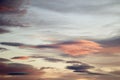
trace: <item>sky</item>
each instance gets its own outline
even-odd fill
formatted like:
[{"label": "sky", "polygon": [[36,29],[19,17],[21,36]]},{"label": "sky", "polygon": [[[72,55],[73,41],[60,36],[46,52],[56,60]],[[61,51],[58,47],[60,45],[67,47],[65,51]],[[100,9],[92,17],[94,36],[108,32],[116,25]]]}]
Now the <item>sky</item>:
[{"label": "sky", "polygon": [[120,1],[118,0],[60,0],[11,0],[1,0],[0,3],[0,80],[27,80],[25,79],[32,80],[107,80],[105,79],[112,80],[120,80],[120,40],[120,14],[120,9],[119,11],[120,5]]}]

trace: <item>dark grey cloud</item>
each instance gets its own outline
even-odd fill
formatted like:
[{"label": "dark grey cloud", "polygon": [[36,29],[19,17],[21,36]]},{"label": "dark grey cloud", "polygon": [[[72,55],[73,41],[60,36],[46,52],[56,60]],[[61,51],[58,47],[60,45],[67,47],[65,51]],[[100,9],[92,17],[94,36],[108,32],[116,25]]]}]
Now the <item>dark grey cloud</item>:
[{"label": "dark grey cloud", "polygon": [[98,42],[108,47],[120,46],[120,36],[117,36],[107,39],[99,41]]},{"label": "dark grey cloud", "polygon": [[44,72],[40,70],[35,68],[32,66],[27,64],[13,63],[7,63],[9,64],[4,63],[0,63],[0,75],[39,75],[44,73]]},{"label": "dark grey cloud", "polygon": [[66,63],[72,63],[70,64],[79,63],[83,63],[79,61],[66,61]]},{"label": "dark grey cloud", "polygon": [[13,46],[17,46],[15,47],[19,46],[23,46],[25,44],[13,42],[1,42],[0,44],[2,45]]},{"label": "dark grey cloud", "polygon": [[50,57],[52,58],[45,56],[29,56],[32,58],[41,58],[46,61],[51,62],[65,62],[65,60],[57,58],[54,58]]},{"label": "dark grey cloud", "polygon": [[11,31],[1,28],[0,29],[0,34],[9,33]]},{"label": "dark grey cloud", "polygon": [[25,5],[28,0],[19,0],[21,1],[17,0],[12,0],[14,1],[8,0],[1,0],[0,3],[0,26],[4,28],[4,27],[8,26],[10,26],[8,27],[13,26],[11,27],[16,26],[24,27],[24,24],[22,24],[20,19],[25,13],[26,15],[27,9],[26,11]]},{"label": "dark grey cloud", "polygon": [[19,0],[21,1],[15,0],[12,1],[12,2],[9,0],[1,0],[0,3],[1,11],[3,7],[7,12],[8,9],[6,8],[13,8],[10,10],[15,9],[19,9],[25,0]]},{"label": "dark grey cloud", "polygon": [[50,69],[54,69],[54,67],[41,67],[40,70]]},{"label": "dark grey cloud", "polygon": [[34,58],[48,58],[45,56],[40,56],[36,55],[38,56],[34,55],[29,57]]},{"label": "dark grey cloud", "polygon": [[80,64],[74,64],[71,66],[67,66],[66,69],[73,70],[73,72],[75,72],[83,74],[96,75],[106,75],[102,73],[89,71],[89,69],[92,69],[96,67],[83,63]]},{"label": "dark grey cloud", "polygon": [[1,58],[0,57],[0,62],[9,62],[10,60],[9,59]]},{"label": "dark grey cloud", "polygon": [[64,62],[64,60],[55,58],[44,58],[44,60],[51,62]]},{"label": "dark grey cloud", "polygon": [[22,72],[12,72],[8,73],[8,75],[28,75],[30,73]]},{"label": "dark grey cloud", "polygon": [[74,72],[87,72],[88,69],[94,68],[94,66],[92,66],[84,64],[74,64],[71,66],[67,66],[67,70],[68,69],[74,70]]}]

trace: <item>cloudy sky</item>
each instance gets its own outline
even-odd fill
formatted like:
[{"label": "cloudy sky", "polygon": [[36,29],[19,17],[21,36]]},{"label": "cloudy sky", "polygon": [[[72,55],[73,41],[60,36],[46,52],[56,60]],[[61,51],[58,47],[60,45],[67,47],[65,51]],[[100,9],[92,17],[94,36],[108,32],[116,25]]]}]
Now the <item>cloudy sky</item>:
[{"label": "cloudy sky", "polygon": [[120,80],[120,40],[120,9],[119,11],[120,5],[120,0],[19,0],[1,0],[0,3],[0,80],[27,80],[25,79],[32,80],[107,80],[105,79],[112,80]]}]

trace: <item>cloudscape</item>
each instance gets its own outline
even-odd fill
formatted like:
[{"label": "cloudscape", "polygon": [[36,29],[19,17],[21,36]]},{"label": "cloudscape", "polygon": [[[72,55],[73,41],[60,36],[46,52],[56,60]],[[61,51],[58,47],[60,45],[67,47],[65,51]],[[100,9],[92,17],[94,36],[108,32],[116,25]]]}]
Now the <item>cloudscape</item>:
[{"label": "cloudscape", "polygon": [[120,40],[120,26],[119,22],[120,22],[119,16],[120,12],[119,8],[120,8],[120,0],[0,0],[0,80],[58,80],[114,80],[120,80]]}]

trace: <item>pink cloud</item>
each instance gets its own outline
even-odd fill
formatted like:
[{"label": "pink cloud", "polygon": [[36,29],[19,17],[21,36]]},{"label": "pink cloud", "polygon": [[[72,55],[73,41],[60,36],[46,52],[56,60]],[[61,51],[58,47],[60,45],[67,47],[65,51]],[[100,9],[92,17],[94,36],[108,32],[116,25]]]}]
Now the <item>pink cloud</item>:
[{"label": "pink cloud", "polygon": [[59,49],[63,51],[67,54],[74,56],[84,55],[87,54],[99,52],[102,48],[101,45],[95,42],[86,40],[79,40],[81,41],[77,41],[74,43],[68,44],[64,44],[58,45],[61,47]]}]

